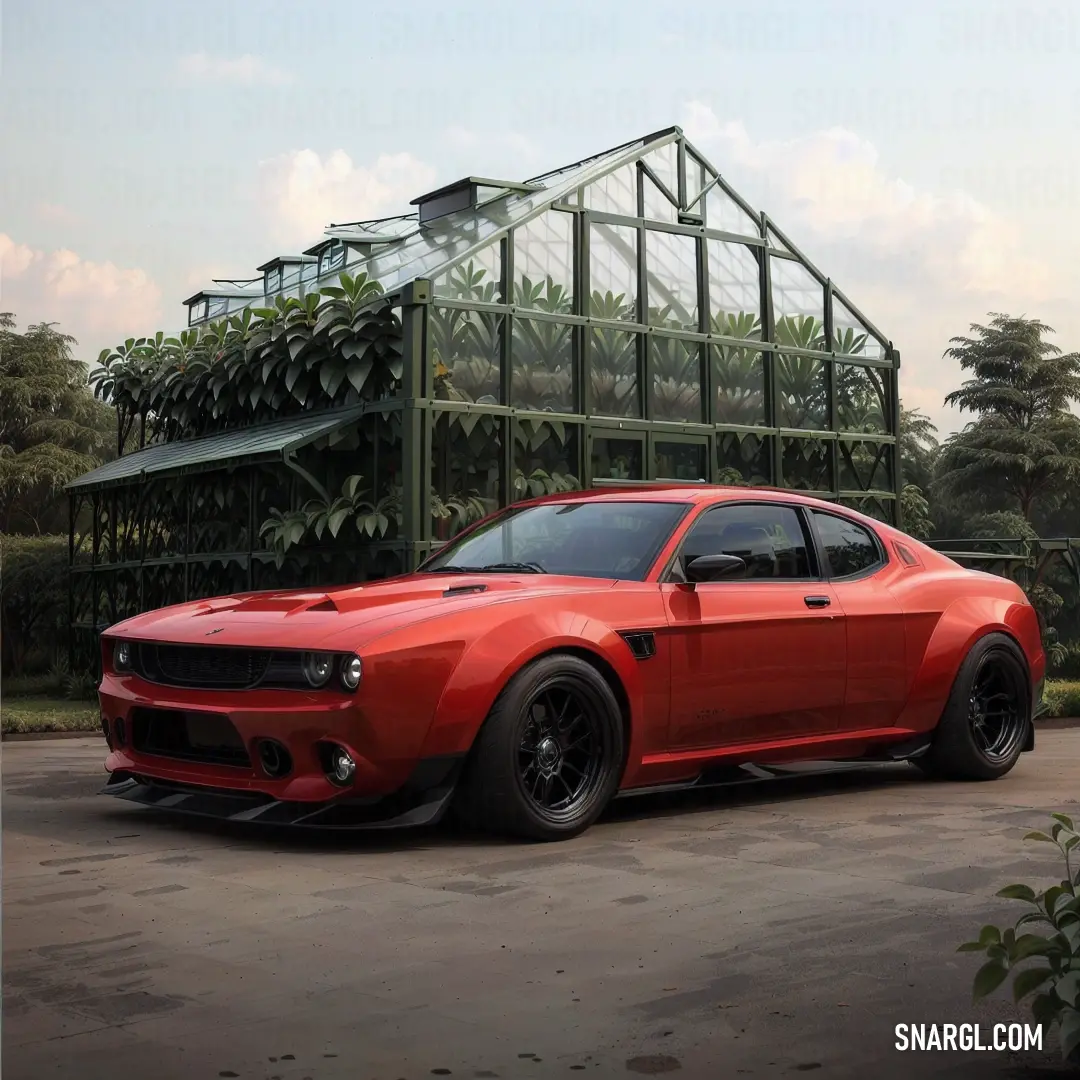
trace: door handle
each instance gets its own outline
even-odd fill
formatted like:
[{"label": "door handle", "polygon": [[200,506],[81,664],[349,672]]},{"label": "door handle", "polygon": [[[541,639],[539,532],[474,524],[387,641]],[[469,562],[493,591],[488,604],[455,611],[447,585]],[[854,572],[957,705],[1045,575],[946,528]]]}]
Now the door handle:
[{"label": "door handle", "polygon": [[828,596],[820,595],[811,595],[804,597],[804,601],[807,607],[812,608],[824,608],[831,605],[831,601]]}]

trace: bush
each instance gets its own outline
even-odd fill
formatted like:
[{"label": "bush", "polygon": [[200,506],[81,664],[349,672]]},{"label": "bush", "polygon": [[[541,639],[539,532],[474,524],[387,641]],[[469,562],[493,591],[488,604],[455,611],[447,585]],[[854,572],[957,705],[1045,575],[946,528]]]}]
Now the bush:
[{"label": "bush", "polygon": [[66,638],[69,563],[67,538],[60,536],[26,537],[0,535],[0,668],[6,675],[18,677],[47,667],[56,660],[59,647]]},{"label": "bush", "polygon": [[[977,940],[960,945],[958,952],[983,952],[988,957],[974,977],[973,992],[976,1001],[1002,986],[1010,973],[1027,960],[1037,960],[1037,966],[1017,971],[1013,980],[1013,997],[1018,1002],[1034,994],[1031,1004],[1034,1020],[1045,1027],[1058,1023],[1063,1059],[1080,1064],[1080,868],[1073,869],[1072,860],[1080,861],[1080,836],[1069,816],[1055,812],[1050,833],[1029,832],[1024,839],[1056,845],[1064,859],[1066,877],[1059,883],[1039,893],[1027,884],[1010,884],[995,895],[1019,901],[1031,908],[1005,931],[991,924],[983,927]],[[1035,932],[1035,928],[1045,928],[1045,933]]]},{"label": "bush", "polygon": [[1080,717],[1080,681],[1055,680],[1047,680],[1044,689],[1044,699],[1047,706],[1047,717]]}]

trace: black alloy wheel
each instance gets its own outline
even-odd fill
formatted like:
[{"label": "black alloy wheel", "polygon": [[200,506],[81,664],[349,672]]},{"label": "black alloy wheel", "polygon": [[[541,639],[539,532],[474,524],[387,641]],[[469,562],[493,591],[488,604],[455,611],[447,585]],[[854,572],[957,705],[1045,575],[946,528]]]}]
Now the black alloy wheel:
[{"label": "black alloy wheel", "polygon": [[539,658],[518,672],[499,695],[474,743],[454,802],[459,815],[475,827],[538,840],[563,840],[584,832],[597,818],[617,790],[625,759],[624,718],[614,691],[596,666],[578,655],[555,653]]}]

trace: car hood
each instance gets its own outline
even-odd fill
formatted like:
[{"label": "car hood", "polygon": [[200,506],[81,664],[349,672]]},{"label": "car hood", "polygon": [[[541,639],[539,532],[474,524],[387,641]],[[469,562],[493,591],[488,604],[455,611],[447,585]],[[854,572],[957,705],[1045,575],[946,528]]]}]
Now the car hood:
[{"label": "car hood", "polygon": [[374,638],[412,623],[495,602],[607,589],[615,584],[611,580],[516,574],[422,574],[324,590],[293,590],[246,593],[189,602],[147,612],[110,627],[107,636],[159,642],[289,648],[314,647],[343,632],[350,631],[349,648],[357,648]]}]

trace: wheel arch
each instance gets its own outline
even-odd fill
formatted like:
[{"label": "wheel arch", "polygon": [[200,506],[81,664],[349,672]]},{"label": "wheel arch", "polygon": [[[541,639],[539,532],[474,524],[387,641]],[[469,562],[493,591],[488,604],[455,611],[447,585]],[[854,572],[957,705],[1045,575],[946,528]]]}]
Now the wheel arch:
[{"label": "wheel arch", "polygon": [[[1042,659],[1037,620],[1031,607],[1000,599],[965,596],[957,599],[942,612],[927,640],[913,677],[904,709],[897,721],[898,726],[928,733],[937,727],[964,661],[978,642],[991,635],[1004,636],[1016,647],[1032,687],[1043,677],[1038,667]],[[1032,621],[1035,637],[1032,641]]]},{"label": "wheel arch", "polygon": [[576,657],[592,665],[609,686],[618,704],[624,732],[624,753],[620,776],[639,751],[643,725],[638,722],[643,710],[643,690],[635,659],[625,641],[609,626],[565,612],[541,621],[527,617],[499,627],[469,645],[442,692],[424,753],[469,753],[497,700],[520,670],[546,656],[563,654]]}]

